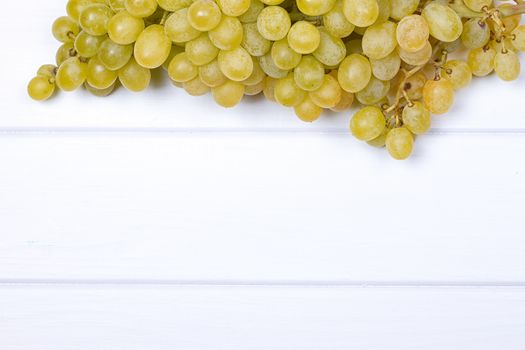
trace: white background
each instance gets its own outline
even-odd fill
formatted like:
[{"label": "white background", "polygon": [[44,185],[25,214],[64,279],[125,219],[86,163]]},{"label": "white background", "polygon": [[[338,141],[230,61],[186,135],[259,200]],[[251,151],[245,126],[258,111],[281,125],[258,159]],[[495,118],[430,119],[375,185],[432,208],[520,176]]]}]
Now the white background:
[{"label": "white background", "polygon": [[492,349],[521,350],[525,348],[525,114],[523,110],[525,78],[510,84],[491,78],[475,80],[470,88],[459,93],[452,113],[435,118],[433,132],[418,139],[414,156],[407,162],[391,161],[384,150],[375,150],[356,141],[346,132],[350,113],[326,115],[314,125],[300,123],[290,111],[255,98],[230,111],[214,106],[210,97],[190,98],[161,78],[146,92],[135,95],[122,90],[103,100],[81,92],[60,95],[45,104],[32,102],[25,94],[26,84],[40,64],[52,62],[57,45],[49,29],[54,18],[64,13],[65,0],[30,1],[4,3],[0,15],[0,97],[0,347],[5,350],[52,349],[183,349],[187,350],[304,349],[343,350],[356,349]]}]

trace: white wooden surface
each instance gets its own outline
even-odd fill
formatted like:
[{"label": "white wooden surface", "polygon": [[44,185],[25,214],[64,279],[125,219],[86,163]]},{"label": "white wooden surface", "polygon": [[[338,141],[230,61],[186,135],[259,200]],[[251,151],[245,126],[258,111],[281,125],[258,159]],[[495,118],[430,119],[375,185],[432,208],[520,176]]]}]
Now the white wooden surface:
[{"label": "white wooden surface", "polygon": [[63,14],[64,0],[43,1],[29,0],[25,4],[23,24],[18,19],[20,3],[6,1],[0,14],[2,111],[0,121],[0,349],[175,349],[196,350],[293,349],[439,349],[525,349],[525,230],[523,222],[525,195],[525,115],[521,103],[525,94],[525,78],[509,85],[492,78],[475,81],[472,87],[459,93],[453,112],[436,119],[432,133],[418,139],[415,155],[407,162],[392,162],[383,150],[372,149],[355,141],[346,131],[349,115],[333,113],[314,125],[299,124],[290,112],[255,98],[228,112],[212,105],[209,97],[189,98],[160,78],[150,91],[136,95],[121,91],[104,100],[82,93],[64,94],[46,104],[33,103],[25,95],[25,85],[40,63],[51,62],[56,45],[48,29],[54,17]]}]

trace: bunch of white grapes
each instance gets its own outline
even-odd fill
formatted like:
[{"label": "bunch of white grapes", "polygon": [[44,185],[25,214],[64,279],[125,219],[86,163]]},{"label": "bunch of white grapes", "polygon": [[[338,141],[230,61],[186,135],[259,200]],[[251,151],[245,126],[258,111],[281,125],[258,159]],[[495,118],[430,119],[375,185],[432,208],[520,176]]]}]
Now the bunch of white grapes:
[{"label": "bunch of white grapes", "polygon": [[107,96],[119,85],[137,93],[150,85],[151,70],[164,68],[174,84],[196,97],[211,92],[217,104],[228,108],[237,105],[245,95],[263,94],[267,99],[293,109],[301,120],[311,122],[318,120],[324,109],[346,111],[355,103],[361,108],[351,117],[350,130],[356,138],[378,147],[386,147],[391,156],[397,159],[406,159],[412,153],[415,136],[426,133],[431,127],[431,116],[446,113],[453,104],[455,91],[469,84],[473,76],[482,77],[494,72],[504,81],[516,80],[521,72],[517,51],[525,51],[525,25],[520,25],[521,14],[525,12],[525,0],[504,1],[484,0],[68,0],[67,15],[53,22],[52,33],[62,44],[56,54],[56,65],[43,65],[28,85],[29,95],[36,100],[47,100],[57,88],[66,92],[82,87],[99,96]]}]

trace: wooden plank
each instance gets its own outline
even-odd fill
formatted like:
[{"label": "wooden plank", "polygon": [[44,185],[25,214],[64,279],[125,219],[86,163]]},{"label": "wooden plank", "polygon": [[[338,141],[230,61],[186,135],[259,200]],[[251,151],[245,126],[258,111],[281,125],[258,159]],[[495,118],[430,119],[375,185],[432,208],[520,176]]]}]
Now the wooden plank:
[{"label": "wooden plank", "polygon": [[[214,105],[209,96],[196,98],[188,96],[181,90],[172,88],[166,79],[157,79],[153,87],[146,92],[136,95],[122,90],[106,99],[95,98],[84,92],[63,94],[46,103],[35,103],[26,96],[26,84],[41,64],[54,61],[54,50],[59,46],[51,36],[50,27],[55,18],[64,14],[65,0],[52,2],[29,0],[25,2],[27,23],[21,28],[14,13],[19,12],[19,3],[5,4],[6,9],[0,13],[0,31],[10,34],[14,28],[18,28],[16,35],[6,35],[3,39],[1,96],[5,97],[2,104],[4,118],[0,118],[0,128],[177,128],[229,128],[242,130],[268,128],[306,130],[346,130],[351,113],[328,114],[313,126],[299,122],[292,111],[260,99],[249,99],[235,110],[225,110]],[[475,81],[472,86],[458,93],[456,105],[451,113],[435,118],[434,127],[439,130],[494,130],[525,129],[522,101],[525,90],[525,76],[515,83],[504,83],[493,77]]]},{"label": "wooden plank", "polygon": [[293,282],[349,282],[494,283],[525,282],[523,203],[525,196],[525,138],[522,134],[502,135],[464,134],[436,135],[420,138],[413,158],[407,162],[390,161],[384,150],[374,150],[344,134],[276,133],[202,133],[4,134],[0,139],[0,228],[0,279],[120,279],[137,280]]},{"label": "wooden plank", "polygon": [[123,349],[127,350],[151,348],[157,349],[216,350],[272,349],[381,350],[440,350],[444,349],[521,350],[525,347],[525,290],[521,288],[331,288],[300,289],[296,288],[185,288],[165,286],[136,287],[132,289],[115,286],[23,287],[0,287],[0,336],[4,350],[24,350],[38,348],[60,350]]}]

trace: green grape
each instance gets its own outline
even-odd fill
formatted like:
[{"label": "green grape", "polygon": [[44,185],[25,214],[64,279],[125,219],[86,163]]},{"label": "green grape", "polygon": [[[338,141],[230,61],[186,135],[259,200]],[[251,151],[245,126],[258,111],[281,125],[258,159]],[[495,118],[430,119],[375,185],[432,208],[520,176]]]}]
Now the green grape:
[{"label": "green grape", "polygon": [[84,31],[81,31],[76,38],[74,45],[76,51],[81,57],[90,58],[96,56],[102,43],[108,38],[106,35],[98,36],[93,36]]},{"label": "green grape", "polygon": [[513,44],[516,49],[521,51],[525,51],[525,25],[522,25],[513,30],[512,35]]},{"label": "green grape", "polygon": [[208,33],[210,39],[216,47],[222,50],[232,50],[238,47],[242,43],[243,39],[243,27],[241,23],[238,19],[233,17],[223,16],[219,24],[213,29]]},{"label": "green grape", "polygon": [[189,81],[193,79],[199,74],[198,67],[193,64],[188,58],[186,52],[176,55],[171,61],[168,69],[168,73],[170,77],[173,81],[181,83]]},{"label": "green grape", "polygon": [[261,0],[264,4],[269,5],[278,5],[284,2],[286,0]]},{"label": "green grape", "polygon": [[369,141],[375,139],[382,133],[386,126],[386,120],[384,114],[378,107],[372,106],[366,106],[354,114],[350,123],[350,129],[353,135],[358,139],[362,141]]},{"label": "green grape", "polygon": [[305,122],[313,122],[319,119],[322,113],[322,108],[316,105],[308,95],[307,95],[303,101],[295,106],[294,107],[294,111],[297,117],[301,120]]},{"label": "green grape", "polygon": [[310,97],[314,103],[318,106],[322,108],[332,108],[336,107],[341,100],[342,96],[342,90],[335,76],[329,75],[325,75],[323,83],[320,88],[314,91],[309,93]]},{"label": "green grape", "polygon": [[133,45],[122,45],[115,43],[110,39],[106,39],[101,45],[97,56],[100,61],[107,69],[112,70],[117,70],[121,68],[128,63],[133,53]]},{"label": "green grape", "polygon": [[423,96],[423,90],[425,85],[428,80],[426,76],[423,72],[418,72],[412,76],[407,79],[404,85],[404,89],[408,96],[412,100],[420,100]]},{"label": "green grape", "polygon": [[174,12],[179,10],[190,6],[194,0],[157,0],[158,6],[164,10],[171,12]]},{"label": "green grape", "polygon": [[85,81],[84,86],[88,92],[89,91],[92,95],[99,97],[106,97],[110,95],[114,90],[116,88],[116,84],[115,83],[110,86],[110,87],[103,89],[98,89],[94,87],[93,87],[86,82]]},{"label": "green grape", "polygon": [[252,56],[257,57],[263,56],[269,52],[272,46],[272,42],[264,38],[258,31],[256,23],[248,23],[243,25],[243,38],[241,44],[241,46],[247,50]]},{"label": "green grape", "polygon": [[65,16],[57,18],[52,26],[52,32],[54,37],[59,41],[63,43],[69,42],[73,42],[78,34],[80,29],[76,21],[69,17]]},{"label": "green grape", "polygon": [[189,23],[194,29],[202,32],[209,31],[215,28],[220,23],[222,16],[221,10],[214,0],[197,0],[188,8],[187,13],[187,19]]},{"label": "green grape", "polygon": [[91,86],[97,89],[105,89],[113,85],[118,76],[118,72],[107,69],[100,61],[96,56],[88,62],[86,74],[87,83]]},{"label": "green grape", "polygon": [[135,58],[140,65],[146,68],[153,69],[161,66],[167,59],[169,57],[172,45],[171,41],[165,33],[162,25],[151,25],[144,30],[140,35],[137,40],[134,47],[134,54]]},{"label": "green grape", "polygon": [[287,39],[283,39],[274,43],[271,50],[271,56],[273,61],[278,68],[285,70],[290,70],[296,67],[301,61],[302,55],[293,50],[289,45]]},{"label": "green grape", "polygon": [[108,34],[111,39],[117,44],[126,45],[134,43],[145,28],[144,20],[133,16],[126,11],[121,11],[111,18],[108,24]]},{"label": "green grape", "polygon": [[492,6],[493,0],[463,0],[464,4],[469,8],[474,11],[481,12],[484,7],[490,7],[491,4]]},{"label": "green grape", "polygon": [[340,38],[333,36],[327,32],[324,28],[319,28],[320,36],[320,43],[317,49],[312,53],[315,58],[326,66],[331,67],[337,66],[346,56],[346,47],[344,43]]},{"label": "green grape", "polygon": [[148,17],[154,14],[157,9],[158,4],[156,0],[125,0],[125,8],[132,16],[142,18]]},{"label": "green grape", "polygon": [[451,82],[455,90],[458,90],[469,85],[472,79],[472,72],[469,66],[466,62],[459,60],[450,60],[444,65],[445,77],[447,79]]},{"label": "green grape", "polygon": [[169,65],[169,64],[173,58],[174,57],[178,54],[185,51],[185,48],[177,45],[172,45],[170,52],[167,59],[166,59],[162,65],[162,68],[166,71],[168,71]]},{"label": "green grape", "polygon": [[365,88],[368,84],[372,76],[371,66],[369,60],[364,56],[357,54],[351,54],[341,62],[338,72],[338,81],[343,89],[348,92],[355,93]]},{"label": "green grape", "polygon": [[286,107],[293,107],[297,105],[303,101],[306,96],[305,91],[300,88],[296,83],[294,79],[293,74],[289,74],[287,77],[277,80],[274,87],[274,95],[276,102]]},{"label": "green grape", "polygon": [[233,17],[238,17],[247,12],[251,4],[251,0],[217,0],[218,5],[219,5],[221,10],[225,15]]},{"label": "green grape", "polygon": [[145,68],[138,64],[136,60],[132,57],[127,64],[118,71],[118,77],[120,82],[127,90],[135,92],[139,92],[145,90],[149,86],[151,79],[151,73],[149,69]]},{"label": "green grape", "polygon": [[320,46],[321,35],[317,27],[308,22],[304,21],[298,21],[291,26],[287,38],[289,44],[292,49],[298,53],[303,54],[309,54],[314,52]]},{"label": "green grape", "polygon": [[261,11],[257,20],[257,27],[261,35],[265,38],[269,40],[276,41],[280,40],[286,37],[291,26],[291,20],[289,15],[287,11],[281,7],[277,6],[268,6]]},{"label": "green grape", "polygon": [[392,10],[391,8],[392,4],[391,5],[391,0],[377,0],[379,9],[378,17],[374,23],[375,24],[386,22],[390,18]]},{"label": "green grape", "polygon": [[63,62],[72,57],[78,56],[77,55],[77,53],[72,43],[66,43],[62,45],[61,45],[57,51],[56,54],[56,62],[57,66],[60,66]]},{"label": "green grape", "polygon": [[424,47],[428,41],[430,33],[429,31],[429,27],[424,17],[417,15],[411,15],[403,18],[399,23],[396,30],[396,37],[400,47],[407,52],[417,52],[424,48]]},{"label": "green grape", "polygon": [[259,63],[264,72],[269,76],[275,79],[278,79],[286,77],[290,71],[281,69],[275,65],[275,63],[272,58],[270,53],[267,54],[263,56],[259,57],[258,56]]},{"label": "green grape", "polygon": [[263,93],[265,98],[269,101],[276,102],[275,99],[274,89],[277,80],[268,76],[267,75],[263,81]]},{"label": "green grape", "polygon": [[375,59],[380,59],[385,57],[394,51],[397,46],[396,31],[396,24],[387,20],[386,22],[375,24],[367,28],[362,39],[362,45],[364,54],[370,58]]},{"label": "green grape", "polygon": [[400,128],[395,128],[389,131],[386,138],[386,147],[389,153],[394,159],[399,160],[405,160],[412,154],[413,150],[414,138],[411,132],[407,128],[403,127],[398,127]]},{"label": "green grape", "polygon": [[398,73],[401,67],[401,60],[398,53],[394,51],[384,58],[378,60],[370,59],[371,66],[373,75],[377,78],[381,80],[388,81],[392,80]]},{"label": "green grape", "polygon": [[[504,17],[502,19],[503,25],[505,29],[505,32],[509,33],[511,32],[520,25],[521,21],[521,14],[516,14],[516,15]],[[500,12],[505,9],[512,8],[514,5],[510,3],[504,3],[497,7],[500,11]]]},{"label": "green grape", "polygon": [[202,34],[202,35],[188,42],[185,47],[185,51],[187,54],[189,60],[195,65],[200,66],[208,63],[214,60],[217,56],[219,52],[219,49],[215,47],[209,38],[207,34]]},{"label": "green grape", "polygon": [[431,126],[431,115],[429,111],[425,108],[424,104],[419,101],[416,101],[411,104],[407,105],[403,110],[402,115],[403,125],[412,133],[418,135],[424,134],[428,132]]},{"label": "green grape", "polygon": [[241,82],[246,86],[258,85],[258,84],[262,83],[264,79],[266,76],[265,72],[263,71],[257,59],[252,58],[253,64],[253,70],[251,75],[246,79]]},{"label": "green grape", "polygon": [[422,14],[429,26],[430,34],[437,39],[444,42],[452,42],[459,38],[463,30],[463,27],[461,19],[455,11],[449,7],[435,2],[431,2],[423,10]]},{"label": "green grape", "polygon": [[344,0],[343,4],[343,8],[344,14],[348,21],[358,27],[367,27],[375,23],[379,15],[379,6],[377,0]]},{"label": "green grape", "polygon": [[484,47],[471,50],[468,55],[467,62],[473,74],[474,75],[480,77],[485,76],[491,73],[494,69],[494,62],[496,51],[489,47]]},{"label": "green grape", "polygon": [[53,94],[55,90],[55,85],[47,76],[40,75],[33,78],[29,83],[27,89],[29,96],[33,99],[37,101],[43,101],[49,99]]},{"label": "green grape", "polygon": [[263,10],[265,6],[264,5],[261,1],[257,0],[251,0],[251,3],[249,9],[243,14],[239,17],[239,19],[243,24],[246,23],[256,23],[259,15],[262,10]]},{"label": "green grape", "polygon": [[323,15],[323,24],[326,30],[333,36],[341,38],[345,38],[349,36],[355,30],[355,26],[347,20],[344,14],[343,7],[343,0],[337,0],[334,6],[330,11]]},{"label": "green grape", "polygon": [[56,74],[58,69],[59,68],[54,65],[50,64],[45,64],[40,67],[37,72],[37,76],[42,76],[47,78],[53,82],[54,82]]},{"label": "green grape", "polygon": [[96,4],[106,4],[106,0],[70,0],[67,2],[66,9],[67,13],[69,17],[71,17],[74,21],[78,22],[80,17],[80,15],[85,8],[91,5]]},{"label": "green grape", "polygon": [[63,91],[72,91],[77,89],[82,86],[86,79],[87,75],[87,64],[83,63],[78,57],[71,57],[62,63],[59,68],[57,72],[56,79],[56,83],[59,88]]},{"label": "green grape", "polygon": [[188,8],[183,8],[171,14],[167,19],[164,25],[165,33],[169,39],[176,43],[185,43],[198,37],[202,33],[193,27],[190,23],[188,19]]},{"label": "green grape", "polygon": [[521,71],[521,67],[520,62],[518,55],[514,52],[510,50],[507,50],[503,52],[499,52],[495,55],[494,62],[494,70],[499,78],[505,81],[511,81],[516,80],[519,76]]},{"label": "green grape", "polygon": [[233,81],[242,81],[247,79],[252,74],[253,70],[253,63],[252,59],[250,55],[246,50],[241,47],[228,51],[220,51],[218,55],[218,59],[219,67],[226,77]]},{"label": "green grape", "polygon": [[311,16],[320,16],[325,14],[331,10],[334,7],[336,0],[296,0],[297,8],[304,14]]},{"label": "green grape", "polygon": [[351,108],[353,104],[354,100],[354,94],[341,90],[341,98],[340,100],[334,107],[330,108],[332,111],[337,112],[342,112],[347,110]]},{"label": "green grape", "polygon": [[225,75],[221,72],[217,59],[207,64],[199,67],[198,68],[198,73],[199,77],[204,84],[212,88],[222,85],[228,80]]},{"label": "green grape", "polygon": [[227,80],[224,84],[212,88],[212,95],[216,103],[226,108],[231,108],[239,104],[242,99],[245,91],[245,86],[241,83]]},{"label": "green grape", "polygon": [[243,93],[247,96],[254,96],[259,94],[262,92],[263,92],[264,87],[264,83],[262,82],[259,83],[254,85],[245,85],[245,93]]},{"label": "green grape", "polygon": [[445,79],[441,79],[439,80],[428,80],[425,84],[423,91],[423,98],[425,106],[432,114],[443,114],[447,112],[452,107],[454,100],[454,88],[452,84],[449,80]]},{"label": "green grape", "polygon": [[210,90],[210,88],[201,81],[199,77],[197,77],[187,82],[184,82],[182,86],[187,93],[192,96],[201,96],[207,94]]},{"label": "green grape", "polygon": [[379,136],[367,142],[368,145],[378,148],[382,148],[386,146],[386,139],[388,134],[391,129],[387,126],[382,132]]},{"label": "green grape", "polygon": [[125,0],[108,0],[108,4],[111,9],[115,12],[119,12],[125,10]]},{"label": "green grape", "polygon": [[86,7],[80,14],[79,22],[83,30],[89,34],[95,36],[100,36],[106,34],[107,30],[108,24],[114,13],[108,6],[100,4],[97,4]]},{"label": "green grape", "polygon": [[423,49],[415,52],[408,52],[400,48],[399,53],[400,58],[405,62],[410,65],[415,66],[423,65],[429,62],[432,57],[432,47],[429,41],[427,41]]},{"label": "green grape", "polygon": [[473,18],[464,23],[464,27],[461,36],[461,41],[467,48],[472,49],[480,48],[488,44],[490,37],[490,29],[488,25],[484,22],[477,18]]},{"label": "green grape", "polygon": [[384,99],[387,95],[390,89],[390,81],[383,81],[378,79],[372,76],[370,80],[365,88],[355,94],[357,99],[361,104],[368,105],[373,105],[378,103]]},{"label": "green grape", "polygon": [[294,78],[297,84],[301,88],[306,91],[315,91],[319,89],[322,85],[324,81],[325,75],[325,71],[323,65],[313,56],[308,55],[302,57],[301,61],[294,71]]}]

